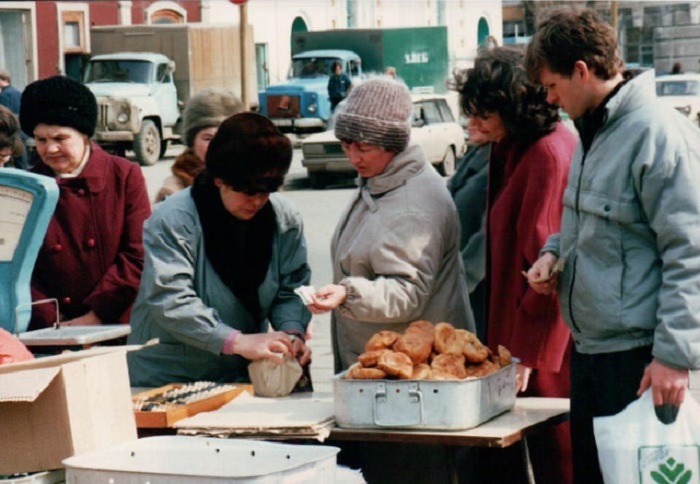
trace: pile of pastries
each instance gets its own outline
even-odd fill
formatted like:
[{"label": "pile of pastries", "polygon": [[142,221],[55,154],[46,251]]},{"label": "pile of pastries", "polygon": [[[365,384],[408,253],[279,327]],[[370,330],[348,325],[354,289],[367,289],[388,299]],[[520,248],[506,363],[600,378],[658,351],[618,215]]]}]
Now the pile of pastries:
[{"label": "pile of pastries", "polygon": [[386,330],[375,333],[366,344],[364,352],[358,356],[358,361],[349,368],[346,375],[347,379],[395,379],[418,380],[459,380],[486,376],[512,363],[512,357],[507,348],[499,345],[495,353],[479,341],[475,334],[463,329],[456,329],[450,323],[442,322],[434,326],[429,321],[415,321],[410,324],[403,334]]}]

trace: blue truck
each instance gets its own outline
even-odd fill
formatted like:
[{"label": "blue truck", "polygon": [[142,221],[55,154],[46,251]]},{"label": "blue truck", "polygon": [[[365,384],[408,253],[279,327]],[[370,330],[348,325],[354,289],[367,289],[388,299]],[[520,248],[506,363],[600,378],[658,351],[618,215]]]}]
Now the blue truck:
[{"label": "blue truck", "polygon": [[356,29],[298,32],[292,34],[292,60],[287,80],[281,84],[269,86],[265,91],[259,92],[259,108],[261,113],[269,117],[281,131],[293,133],[317,132],[327,129],[331,112],[327,86],[334,62],[340,62],[344,72],[349,75],[355,85],[370,76],[383,74],[388,67],[394,67],[400,77],[414,93],[446,93],[445,82],[449,75],[449,65],[446,26],[432,27],[377,29]]}]

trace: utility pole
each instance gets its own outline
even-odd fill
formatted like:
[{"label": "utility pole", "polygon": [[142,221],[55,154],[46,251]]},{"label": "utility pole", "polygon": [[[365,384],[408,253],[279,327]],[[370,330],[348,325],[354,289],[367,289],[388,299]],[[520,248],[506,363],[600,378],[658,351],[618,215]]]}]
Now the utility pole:
[{"label": "utility pole", "polygon": [[250,99],[248,91],[248,85],[247,81],[248,77],[248,60],[247,56],[248,48],[248,40],[247,0],[229,0],[239,6],[239,22],[240,44],[240,63],[241,85],[241,99],[246,110],[250,109]]},{"label": "utility pole", "polygon": [[611,1],[611,24],[614,29],[615,33],[619,36],[618,27],[618,1]]}]

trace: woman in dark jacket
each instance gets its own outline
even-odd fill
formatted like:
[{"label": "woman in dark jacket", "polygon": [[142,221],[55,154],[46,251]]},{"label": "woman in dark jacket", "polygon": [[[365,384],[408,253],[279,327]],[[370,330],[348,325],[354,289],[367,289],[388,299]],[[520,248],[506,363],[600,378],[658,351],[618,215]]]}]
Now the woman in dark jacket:
[{"label": "woman in dark jacket", "polygon": [[145,182],[139,166],[125,159],[108,154],[88,139],[93,135],[97,119],[96,97],[84,85],[66,77],[56,76],[29,84],[22,94],[20,117],[22,131],[33,134],[39,159],[31,171],[55,178],[60,191],[59,199],[36,262],[31,283],[33,302],[50,298],[58,300],[58,315],[54,303],[34,304],[29,329],[41,329],[59,321],[64,326],[128,323],[130,310],[136,296],[143,266],[142,228],[151,211]]},{"label": "woman in dark jacket", "polygon": [[[558,232],[563,209],[562,198],[577,138],[559,120],[556,107],[546,103],[546,90],[526,80],[522,52],[510,48],[496,47],[479,53],[473,67],[463,72],[458,80],[461,107],[475,122],[474,127],[492,143],[489,165],[486,231],[487,341],[491,349],[504,344],[520,362],[518,369],[518,389],[524,396],[569,397],[568,363],[571,347],[570,334],[561,317],[557,297],[539,295],[530,288],[522,274],[536,261],[549,234]],[[568,425],[561,425],[550,434],[539,435],[530,441],[534,470],[538,481],[563,483],[572,481],[571,446]],[[499,481],[514,482],[514,476],[498,476]],[[509,466],[500,465],[496,470],[506,472]]]}]

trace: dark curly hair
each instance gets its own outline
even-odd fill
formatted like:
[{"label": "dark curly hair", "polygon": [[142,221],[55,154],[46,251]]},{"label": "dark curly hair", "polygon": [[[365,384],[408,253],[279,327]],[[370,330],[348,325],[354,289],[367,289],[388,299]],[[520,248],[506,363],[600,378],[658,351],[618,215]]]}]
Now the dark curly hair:
[{"label": "dark curly hair", "polygon": [[525,64],[529,77],[536,83],[539,79],[539,72],[544,66],[553,73],[569,78],[572,75],[576,61],[584,61],[589,69],[594,70],[597,77],[606,80],[610,79],[623,70],[623,64],[614,28],[600,17],[594,10],[588,9],[580,10],[566,8],[555,10],[541,23],[527,48]]},{"label": "dark curly hair", "polygon": [[449,86],[460,93],[460,104],[463,111],[467,116],[485,116],[491,113],[497,113],[501,118],[509,140],[520,145],[528,145],[554,130],[559,119],[557,108],[546,101],[546,90],[541,86],[529,81],[523,65],[524,56],[521,50],[510,47],[495,47],[480,50],[472,68],[455,72]]}]

